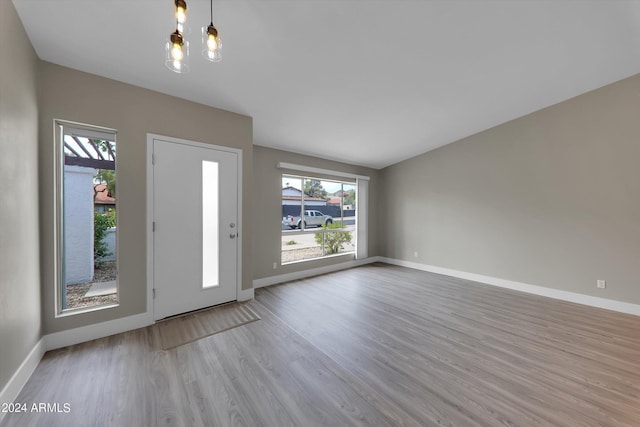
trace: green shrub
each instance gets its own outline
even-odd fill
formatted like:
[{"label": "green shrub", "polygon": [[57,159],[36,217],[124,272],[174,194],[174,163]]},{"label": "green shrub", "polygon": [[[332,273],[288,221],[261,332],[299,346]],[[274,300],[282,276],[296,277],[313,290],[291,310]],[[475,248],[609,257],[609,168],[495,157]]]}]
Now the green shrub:
[{"label": "green shrub", "polygon": [[97,266],[102,258],[103,258],[112,254],[108,250],[107,245],[104,241],[107,229],[116,226],[116,212],[112,209],[110,209],[105,213],[94,212],[94,262]]},{"label": "green shrub", "polygon": [[[350,231],[338,231],[330,232],[324,231],[324,254],[334,254],[339,252],[339,250],[344,249],[343,244],[351,242],[352,236]],[[341,224],[337,223],[326,224],[321,227],[325,230],[338,229],[342,228]],[[323,244],[323,233],[315,233],[315,242],[321,245]]]}]

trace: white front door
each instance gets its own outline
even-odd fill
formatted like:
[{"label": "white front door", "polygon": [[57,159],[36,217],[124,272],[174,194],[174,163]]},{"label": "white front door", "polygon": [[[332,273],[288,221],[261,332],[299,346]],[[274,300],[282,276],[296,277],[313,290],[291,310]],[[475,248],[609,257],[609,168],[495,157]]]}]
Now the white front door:
[{"label": "white front door", "polygon": [[236,152],[207,147],[203,144],[162,140],[156,137],[153,141],[153,212],[154,230],[153,234],[154,292],[154,316],[156,320],[237,299],[238,261],[238,156]]}]

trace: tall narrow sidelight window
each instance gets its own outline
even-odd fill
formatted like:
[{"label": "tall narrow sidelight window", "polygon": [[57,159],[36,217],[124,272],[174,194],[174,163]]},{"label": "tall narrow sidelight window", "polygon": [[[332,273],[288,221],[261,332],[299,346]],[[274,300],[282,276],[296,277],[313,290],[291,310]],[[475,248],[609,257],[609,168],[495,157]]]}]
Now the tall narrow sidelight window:
[{"label": "tall narrow sidelight window", "polygon": [[202,237],[203,259],[202,272],[203,280],[202,284],[203,288],[207,288],[219,286],[219,206],[218,202],[219,198],[219,170],[217,162],[209,161],[202,161]]},{"label": "tall narrow sidelight window", "polygon": [[117,277],[117,213],[116,156],[116,134],[114,130],[63,122],[56,122],[56,177],[55,181],[56,205],[55,231],[56,237],[56,298],[58,315],[68,314],[117,305],[119,301]]}]

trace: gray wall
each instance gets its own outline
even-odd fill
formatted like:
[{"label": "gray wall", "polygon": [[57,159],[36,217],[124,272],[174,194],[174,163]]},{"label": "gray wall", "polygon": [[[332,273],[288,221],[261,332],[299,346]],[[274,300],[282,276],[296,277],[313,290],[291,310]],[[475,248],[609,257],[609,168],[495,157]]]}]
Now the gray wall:
[{"label": "gray wall", "polygon": [[[371,178],[369,188],[369,240],[368,244],[369,256],[375,256],[379,254],[378,249],[377,228],[378,222],[378,195],[380,187],[379,171],[364,167],[356,166],[259,146],[254,146],[254,175],[253,184],[254,206],[260,206],[260,211],[253,214],[253,228],[254,232],[253,245],[253,279],[259,279],[353,260],[354,256],[350,255],[281,266],[280,261],[282,209],[282,184],[281,177],[283,170],[276,168],[277,162],[284,162],[367,176]],[[278,268],[274,270],[272,264],[278,262]]]},{"label": "gray wall", "polygon": [[[40,211],[41,217],[43,317],[45,334],[145,312],[146,306],[146,133],[152,133],[243,149],[243,158],[243,288],[252,287],[251,251],[252,137],[252,118],[217,109],[45,62],[40,62],[40,129]],[[120,307],[54,319],[54,254],[53,223],[54,201],[52,196],[53,170],[53,126],[54,118],[117,129],[118,167],[118,234]]]},{"label": "gray wall", "polygon": [[0,59],[2,66],[0,73],[0,384],[1,391],[11,377],[41,337],[38,219],[38,182],[37,151],[38,137],[37,82],[36,73],[38,61],[15,10],[10,0],[0,0],[0,47]]},{"label": "gray wall", "polygon": [[[383,254],[389,257],[638,304],[640,300],[640,74],[545,109],[387,168],[382,171],[384,210],[382,217]],[[607,289],[596,289],[596,279],[607,279]]]}]

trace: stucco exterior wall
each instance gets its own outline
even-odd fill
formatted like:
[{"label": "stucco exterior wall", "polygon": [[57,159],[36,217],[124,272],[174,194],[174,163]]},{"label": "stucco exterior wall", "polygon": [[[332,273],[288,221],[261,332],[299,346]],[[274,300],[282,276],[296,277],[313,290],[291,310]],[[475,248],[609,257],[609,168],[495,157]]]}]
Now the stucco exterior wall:
[{"label": "stucco exterior wall", "polygon": [[96,169],[77,166],[65,166],[64,171],[64,276],[65,285],[71,284],[86,283],[92,281],[94,272],[93,248],[94,242],[93,215],[93,177],[96,173]]}]

